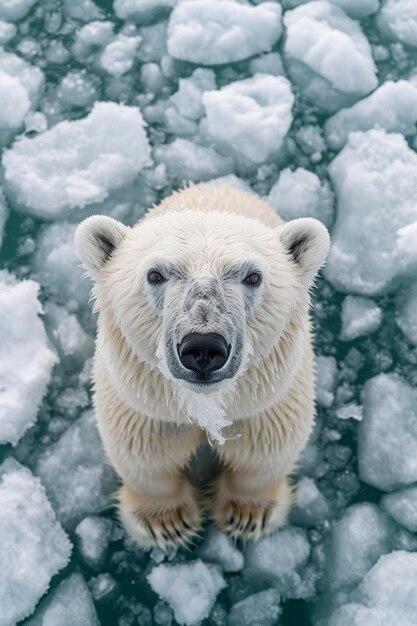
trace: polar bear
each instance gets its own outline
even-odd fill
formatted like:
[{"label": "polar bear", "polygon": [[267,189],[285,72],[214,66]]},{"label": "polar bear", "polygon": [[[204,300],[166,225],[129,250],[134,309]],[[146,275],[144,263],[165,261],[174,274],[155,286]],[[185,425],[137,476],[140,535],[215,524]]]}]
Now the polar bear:
[{"label": "polar bear", "polygon": [[[76,231],[75,246],[82,263],[94,281],[93,294],[99,315],[94,368],[94,400],[100,433],[108,458],[123,482],[118,496],[120,517],[128,532],[144,547],[192,543],[207,511],[218,527],[236,537],[256,539],[271,532],[284,523],[293,499],[288,479],[310,433],[314,417],[314,363],[309,316],[310,291],[319,268],[323,265],[330,244],[327,229],[313,218],[298,219],[285,223],[266,203],[254,195],[232,188],[201,184],[174,193],[131,228],[100,214],[83,220]],[[191,480],[187,467],[191,456],[208,437],[221,463],[222,470],[206,492],[201,493]]]}]

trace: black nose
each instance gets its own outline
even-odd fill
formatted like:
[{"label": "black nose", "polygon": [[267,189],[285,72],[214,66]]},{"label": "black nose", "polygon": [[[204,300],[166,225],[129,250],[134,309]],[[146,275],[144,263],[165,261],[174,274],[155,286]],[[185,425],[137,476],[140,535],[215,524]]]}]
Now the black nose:
[{"label": "black nose", "polygon": [[221,335],[214,333],[208,333],[204,334],[196,333],[192,333],[185,336],[178,346],[178,352],[181,363],[185,368],[198,373],[204,376],[209,373],[220,369],[226,362],[228,357],[229,351],[226,341]]}]

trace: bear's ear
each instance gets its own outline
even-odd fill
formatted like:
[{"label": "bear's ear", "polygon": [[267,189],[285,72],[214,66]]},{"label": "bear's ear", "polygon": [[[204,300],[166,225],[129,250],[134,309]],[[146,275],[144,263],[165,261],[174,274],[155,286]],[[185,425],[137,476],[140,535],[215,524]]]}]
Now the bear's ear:
[{"label": "bear's ear", "polygon": [[93,278],[97,278],[103,266],[112,255],[117,247],[127,234],[129,228],[116,220],[107,216],[99,215],[95,215],[84,220],[78,227],[75,233],[75,249],[78,256],[82,262],[88,273]]},{"label": "bear's ear", "polygon": [[280,238],[286,250],[294,262],[299,266],[306,278],[309,287],[312,283],[315,276],[320,268],[324,263],[330,247],[330,240],[328,232],[326,228],[320,221],[313,218],[299,218],[291,221],[278,228]]}]

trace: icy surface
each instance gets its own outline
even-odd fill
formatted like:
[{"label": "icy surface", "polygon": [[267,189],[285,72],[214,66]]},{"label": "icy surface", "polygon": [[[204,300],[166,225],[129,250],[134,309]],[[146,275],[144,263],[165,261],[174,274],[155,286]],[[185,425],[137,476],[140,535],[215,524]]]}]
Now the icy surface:
[{"label": "icy surface", "polygon": [[384,0],[382,8],[379,17],[379,25],[383,33],[394,39],[411,46],[417,47],[417,4],[412,0]]},{"label": "icy surface", "polygon": [[[417,137],[416,2],[410,0],[64,0],[0,0],[0,442],[0,462],[17,460],[29,470],[15,467],[8,495],[17,507],[2,504],[0,518],[9,524],[7,538],[0,537],[0,596],[0,615],[10,626],[31,612],[30,626],[51,626],[175,626],[181,622],[211,626],[305,626],[415,626],[417,443],[416,387],[417,341]],[[91,287],[73,250],[74,230],[84,216],[100,212],[132,225],[152,206],[182,186],[203,181],[237,187],[265,199],[287,220],[309,215],[323,221],[330,230],[333,250],[312,294],[311,316],[317,365],[316,423],[292,479],[295,504],[283,529],[257,544],[236,545],[208,521],[191,550],[143,551],[123,532],[114,505],[118,485],[105,461],[93,416],[91,374],[96,322],[89,300]],[[68,563],[70,546],[59,524],[69,531],[74,554]]]},{"label": "icy surface", "polygon": [[48,588],[51,578],[68,563],[71,551],[71,543],[59,524],[39,480],[34,477],[28,469],[21,466],[13,460],[7,460],[0,468],[0,566],[0,626],[12,626],[17,622],[32,613],[38,601]]},{"label": "icy surface", "polygon": [[381,130],[372,130],[365,133],[352,133],[346,146],[330,165],[329,171],[339,199],[337,216],[333,231],[332,244],[327,265],[324,271],[326,278],[340,290],[369,296],[381,293],[397,283],[399,279],[412,274],[416,267],[416,254],[403,243],[401,239],[404,229],[417,222],[417,179],[415,175],[417,156],[408,146],[404,138],[398,134],[388,134]]},{"label": "icy surface", "polygon": [[417,391],[403,380],[393,374],[387,375],[382,374],[366,382],[364,393],[364,418],[359,427],[358,454],[359,466],[359,473],[362,480],[369,484],[384,490],[391,491],[410,484],[417,481]]},{"label": "icy surface", "polygon": [[376,331],[380,326],[382,319],[382,310],[370,299],[357,296],[348,296],[343,300],[342,311],[342,324],[341,337],[345,340],[353,340],[361,336],[368,335]]},{"label": "icy surface", "polygon": [[78,573],[74,573],[70,577],[63,581],[47,600],[43,602],[32,618],[27,622],[27,626],[97,626],[98,622],[96,613],[90,592],[82,576]]},{"label": "icy surface", "polygon": [[11,442],[14,446],[30,426],[34,424],[42,399],[46,392],[53,366],[57,361],[57,357],[50,349],[42,320],[38,317],[42,310],[38,297],[39,285],[33,280],[19,281],[11,274],[4,270],[0,274],[0,345],[2,346],[0,362],[0,443]]},{"label": "icy surface", "polygon": [[105,463],[93,411],[88,411],[73,424],[68,429],[57,442],[45,449],[40,456],[34,472],[41,478],[59,519],[65,527],[71,528],[82,519],[85,515],[99,512],[110,504],[110,496],[114,487],[111,470]]},{"label": "icy surface", "polygon": [[200,0],[196,2],[180,1],[170,16],[168,32],[168,51],[175,58],[204,65],[215,65],[239,61],[260,53],[269,51],[279,39],[282,31],[281,20],[281,6],[272,2],[264,2],[256,6],[245,5],[233,0]]},{"label": "icy surface", "polygon": [[180,625],[193,626],[200,624],[202,620],[208,616],[218,594],[226,585],[224,579],[214,566],[204,564],[200,559],[189,564],[177,565],[161,565],[154,567],[148,577],[149,582],[153,590],[162,598],[167,601],[174,611],[175,618]]},{"label": "icy surface", "polygon": [[339,111],[326,122],[325,127],[326,140],[332,149],[341,149],[346,142],[351,131],[365,131],[375,128],[384,129],[388,132],[397,132],[406,135],[415,135],[417,118],[417,88],[408,81],[402,80],[397,82],[388,81],[369,96],[354,105],[350,108]]},{"label": "icy surface", "polygon": [[296,219],[302,217],[312,217],[318,219],[328,226],[331,224],[333,217],[333,197],[328,184],[322,184],[317,175],[303,168],[299,168],[293,171],[288,168],[281,172],[278,180],[272,188],[268,196],[268,203],[275,208],[280,215],[286,220]]},{"label": "icy surface", "polygon": [[[84,120],[73,122],[64,121],[48,131],[32,139],[24,138],[3,155],[3,163],[7,185],[16,202],[31,214],[48,219],[69,215],[73,209],[80,209],[92,203],[99,203],[106,199],[111,192],[130,183],[143,167],[150,164],[150,152],[141,114],[137,109],[113,103],[96,103],[91,113]],[[131,136],[135,141],[128,141]]]},{"label": "icy surface", "polygon": [[377,87],[376,68],[372,58],[371,48],[358,23],[350,18],[338,7],[325,0],[318,0],[288,11],[284,17],[284,23],[287,29],[287,38],[285,44],[285,52],[290,76],[300,87],[305,95],[323,110],[330,112],[351,104]]},{"label": "icy surface", "polygon": [[291,125],[292,119],[291,111],[294,100],[289,81],[283,77],[278,77],[262,74],[257,74],[253,78],[235,82],[218,91],[209,91],[204,94],[203,101],[207,116],[207,130],[210,136],[221,145],[224,145],[237,160],[242,157],[250,164],[258,164],[277,154]]}]

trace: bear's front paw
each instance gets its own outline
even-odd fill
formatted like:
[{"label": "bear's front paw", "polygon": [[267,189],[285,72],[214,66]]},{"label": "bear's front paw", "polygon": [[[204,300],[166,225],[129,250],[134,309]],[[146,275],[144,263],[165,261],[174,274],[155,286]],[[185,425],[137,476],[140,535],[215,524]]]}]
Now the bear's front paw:
[{"label": "bear's front paw", "polygon": [[293,503],[293,497],[291,488],[284,479],[272,490],[268,488],[267,493],[240,493],[237,489],[234,494],[223,486],[216,490],[212,502],[212,513],[216,526],[231,535],[234,539],[255,540],[271,533],[285,523],[289,510]]},{"label": "bear's front paw", "polygon": [[173,546],[181,546],[186,547],[194,542],[202,526],[200,511],[196,501],[189,497],[187,502],[175,503],[171,498],[164,502],[159,499],[155,501],[148,497],[137,494],[124,486],[119,496],[120,503],[119,507],[120,517],[122,522],[129,533],[142,547],[149,548],[157,546],[164,550]]}]

